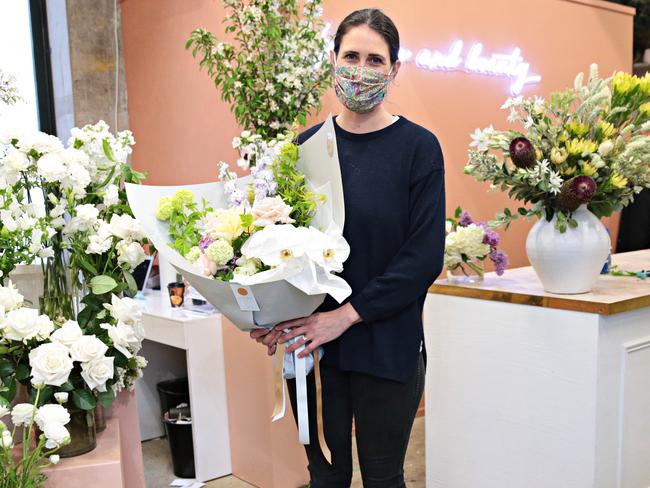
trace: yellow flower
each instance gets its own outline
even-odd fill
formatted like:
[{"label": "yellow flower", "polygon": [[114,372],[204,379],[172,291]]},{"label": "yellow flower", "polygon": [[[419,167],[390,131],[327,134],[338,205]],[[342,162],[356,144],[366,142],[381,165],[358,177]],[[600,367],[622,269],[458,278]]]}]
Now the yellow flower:
[{"label": "yellow flower", "polygon": [[536,148],[536,158],[539,162],[540,161],[544,159],[544,155],[542,151],[538,148]]},{"label": "yellow flower", "polygon": [[559,165],[565,162],[568,156],[567,150],[564,148],[553,148],[551,151],[551,160],[555,165]]},{"label": "yellow flower", "polygon": [[610,182],[614,188],[621,189],[625,188],[628,184],[628,179],[625,177],[614,172],[610,177]]},{"label": "yellow flower", "polygon": [[575,175],[577,169],[575,166],[571,166],[571,167],[564,168],[562,171],[562,175],[565,176],[570,176],[568,177]]},{"label": "yellow flower", "polygon": [[587,162],[582,162],[581,165],[581,173],[584,175],[589,176],[593,176],[597,173],[597,169],[589,163]]},{"label": "yellow flower", "polygon": [[573,120],[567,124],[566,128],[570,134],[574,136],[579,138],[585,136],[589,131],[589,126],[576,120]]},{"label": "yellow flower", "polygon": [[615,92],[618,92],[624,94],[630,91],[636,87],[639,83],[637,78],[627,73],[618,71],[614,76],[612,82],[612,86]]},{"label": "yellow flower", "polygon": [[650,73],[646,73],[644,77],[639,79],[639,85],[642,91],[646,96],[650,96]]},{"label": "yellow flower", "polygon": [[601,135],[602,139],[608,139],[612,137],[616,132],[615,126],[609,122],[601,121],[598,124],[597,128]]},{"label": "yellow flower", "polygon": [[217,210],[209,216],[205,225],[205,231],[207,235],[213,239],[223,238],[231,242],[242,234],[244,230],[240,215],[240,209],[236,208],[222,209]]},{"label": "yellow flower", "polygon": [[598,146],[596,142],[588,139],[572,139],[566,143],[566,147],[569,154],[573,156],[580,155],[584,153],[592,153],[596,151]]},{"label": "yellow flower", "polygon": [[646,116],[650,116],[650,102],[647,102],[643,104],[639,107],[640,114],[641,113]]}]

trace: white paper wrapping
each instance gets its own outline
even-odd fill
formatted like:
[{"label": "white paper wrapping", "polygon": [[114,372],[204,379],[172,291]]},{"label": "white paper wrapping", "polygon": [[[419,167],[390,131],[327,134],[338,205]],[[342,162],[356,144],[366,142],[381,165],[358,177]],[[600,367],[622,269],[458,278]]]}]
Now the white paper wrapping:
[{"label": "white paper wrapping", "polygon": [[[226,208],[228,204],[223,182],[205,184],[170,186],[126,185],[128,200],[135,217],[139,220],[148,238],[164,258],[174,266],[195,289],[241,330],[248,331],[262,327],[271,327],[280,322],[310,315],[321,304],[328,293],[341,302],[351,293],[349,286],[339,278],[322,270],[317,266],[306,267],[298,274],[290,275],[283,271],[274,271],[241,280],[252,291],[260,311],[245,311],[240,309],[231,286],[233,282],[222,282],[199,274],[189,262],[168,245],[167,223],[157,220],[156,213],[158,202],[164,197],[172,197],[178,190],[187,189],[193,191],[197,203],[204,199],[214,208]],[[312,225],[324,231],[341,233],[344,223],[344,201],[334,127],[331,114],[320,129],[300,146],[298,166],[313,187],[327,195],[327,203],[318,209]]]}]

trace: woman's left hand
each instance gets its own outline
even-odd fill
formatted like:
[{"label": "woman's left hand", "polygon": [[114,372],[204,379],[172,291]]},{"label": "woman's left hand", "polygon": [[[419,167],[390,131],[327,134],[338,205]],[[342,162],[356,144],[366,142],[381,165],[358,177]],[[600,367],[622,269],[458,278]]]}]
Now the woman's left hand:
[{"label": "woman's left hand", "polygon": [[279,338],[278,342],[283,343],[295,337],[303,335],[304,337],[298,340],[286,349],[286,353],[290,353],[305,344],[305,349],[298,356],[302,358],[305,357],[323,344],[331,341],[337,338],[345,332],[350,326],[361,321],[361,318],[351,304],[348,303],[335,310],[328,312],[315,313],[308,317],[286,321],[275,326],[276,330],[284,331],[286,329],[291,329]]}]

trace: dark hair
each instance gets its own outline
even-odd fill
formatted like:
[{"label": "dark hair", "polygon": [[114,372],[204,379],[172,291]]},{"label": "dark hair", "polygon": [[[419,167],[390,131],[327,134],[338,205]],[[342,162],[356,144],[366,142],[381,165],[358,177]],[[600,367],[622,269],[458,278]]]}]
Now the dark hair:
[{"label": "dark hair", "polygon": [[344,35],[352,28],[361,25],[367,25],[376,32],[382,36],[388,45],[391,64],[395,63],[398,59],[400,44],[398,31],[392,20],[380,10],[375,8],[367,8],[354,11],[347,16],[339,25],[334,39],[334,52],[338,56],[341,41]]}]

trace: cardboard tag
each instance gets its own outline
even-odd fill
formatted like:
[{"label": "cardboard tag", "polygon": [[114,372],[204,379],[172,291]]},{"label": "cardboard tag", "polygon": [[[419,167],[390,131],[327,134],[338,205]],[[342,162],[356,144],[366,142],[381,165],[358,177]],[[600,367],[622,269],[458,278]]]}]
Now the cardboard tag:
[{"label": "cardboard tag", "polygon": [[236,284],[231,284],[231,289],[237,301],[239,307],[241,311],[260,311],[259,306],[250,287]]}]

